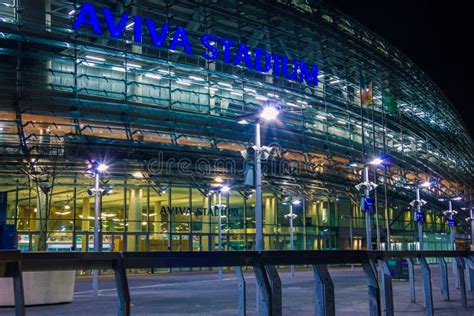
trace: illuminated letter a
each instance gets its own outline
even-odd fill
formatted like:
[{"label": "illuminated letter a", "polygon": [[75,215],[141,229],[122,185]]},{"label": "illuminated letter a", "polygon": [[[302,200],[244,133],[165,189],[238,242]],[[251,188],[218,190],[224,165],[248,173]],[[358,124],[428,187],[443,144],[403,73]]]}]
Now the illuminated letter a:
[{"label": "illuminated letter a", "polygon": [[80,28],[82,24],[87,24],[91,26],[96,34],[101,35],[102,33],[98,19],[94,9],[93,5],[92,5],[88,3],[83,3],[80,13],[78,15],[76,20],[73,25],[73,29],[76,30]]}]

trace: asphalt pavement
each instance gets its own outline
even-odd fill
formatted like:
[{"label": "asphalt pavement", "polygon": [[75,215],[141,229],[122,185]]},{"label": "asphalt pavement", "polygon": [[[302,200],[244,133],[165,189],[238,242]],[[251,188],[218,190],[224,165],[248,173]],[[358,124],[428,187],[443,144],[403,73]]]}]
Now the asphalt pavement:
[{"label": "asphalt pavement", "polygon": [[[237,315],[237,281],[235,273],[231,271],[224,271],[223,280],[219,281],[217,271],[180,272],[147,274],[129,274],[129,282],[132,304],[131,311],[133,315]],[[105,275],[100,277],[100,292],[98,297],[92,297],[90,277],[80,277],[76,278],[74,301],[69,304],[27,307],[27,315],[117,315],[117,296],[113,276]],[[333,268],[329,269],[335,285],[336,315],[368,315],[368,290],[366,278],[360,266],[353,269],[348,268]],[[313,272],[309,270],[298,270],[293,278],[288,270],[280,269],[280,276],[282,281],[283,315],[314,315],[314,287]],[[440,293],[437,265],[431,265],[435,315],[474,315],[474,292],[467,292],[468,307],[461,307],[460,292],[455,287],[451,267],[449,268],[450,302],[444,301]],[[423,315],[423,302],[420,271],[416,268],[416,303],[410,303],[407,281],[393,281],[394,304],[396,315]],[[247,286],[247,315],[256,315],[256,287],[254,275],[251,270],[246,270],[245,275]],[[14,308],[0,308],[0,315],[14,315]]]}]

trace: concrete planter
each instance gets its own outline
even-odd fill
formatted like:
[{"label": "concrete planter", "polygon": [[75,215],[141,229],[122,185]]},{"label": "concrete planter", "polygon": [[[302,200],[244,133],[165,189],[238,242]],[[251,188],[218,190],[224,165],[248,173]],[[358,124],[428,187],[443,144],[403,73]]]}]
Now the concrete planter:
[{"label": "concrete planter", "polygon": [[[23,281],[25,296],[25,301],[26,305],[56,304],[61,303],[69,303],[73,300],[75,281],[75,271],[44,271],[40,272],[23,272]],[[13,287],[13,282],[12,278],[0,278],[0,306],[14,306]]]}]

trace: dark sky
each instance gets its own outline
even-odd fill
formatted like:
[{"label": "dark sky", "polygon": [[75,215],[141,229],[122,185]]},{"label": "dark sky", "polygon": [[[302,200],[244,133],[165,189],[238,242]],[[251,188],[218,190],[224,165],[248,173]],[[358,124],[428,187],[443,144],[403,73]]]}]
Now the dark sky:
[{"label": "dark sky", "polygon": [[474,44],[473,28],[474,16],[468,6],[469,1],[456,1],[446,2],[430,0],[399,0],[395,1],[375,0],[326,0],[325,3],[342,11],[387,40],[404,53],[411,59],[439,86],[452,102],[464,120],[465,124],[469,130],[472,138],[474,134],[474,54],[471,48]]}]

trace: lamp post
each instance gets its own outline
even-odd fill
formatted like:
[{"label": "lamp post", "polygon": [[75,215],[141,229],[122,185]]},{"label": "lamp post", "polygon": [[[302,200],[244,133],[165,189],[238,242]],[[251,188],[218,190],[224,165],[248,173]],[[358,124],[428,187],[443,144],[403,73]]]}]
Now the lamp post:
[{"label": "lamp post", "polygon": [[[261,157],[262,153],[265,149],[261,146],[260,125],[260,120],[268,121],[272,121],[276,119],[279,113],[279,112],[275,107],[269,106],[265,106],[260,113],[255,113],[241,117],[239,120],[239,124],[248,124],[248,118],[255,120],[255,195],[256,193],[255,202],[255,226],[256,230],[255,243],[255,251],[264,251],[263,232],[263,221],[262,198],[262,184],[261,161]],[[260,297],[260,291],[256,290],[257,312],[259,311]]]},{"label": "lamp post", "polygon": [[[380,250],[381,240],[380,229],[378,212],[378,208],[377,189],[376,191],[374,187],[374,208],[375,214],[376,228],[377,246],[377,250]],[[374,166],[374,180],[376,184],[377,182],[377,166],[378,166],[384,162],[381,158],[374,158],[373,160],[369,162],[369,164]]]},{"label": "lamp post", "polygon": [[[297,216],[298,215],[293,213],[293,206],[296,205],[294,206],[301,204],[301,200],[293,200],[289,202],[290,209],[290,213],[289,213],[283,216],[288,219],[289,219],[290,227],[290,250],[293,251],[294,249],[294,228],[293,221]],[[295,272],[294,265],[291,265],[291,272],[293,278],[295,274]]]},{"label": "lamp post", "polygon": [[255,208],[256,234],[255,238],[256,246],[256,251],[261,251],[264,249],[263,236],[263,222],[262,199],[262,181],[261,162],[262,152],[264,149],[261,145],[260,124],[261,120],[268,121],[272,121],[276,119],[279,113],[279,112],[275,107],[269,106],[265,106],[259,114],[253,114],[250,116],[242,117],[239,121],[240,124],[249,124],[247,118],[253,118],[255,122],[255,191],[256,196],[255,199],[256,204]]},{"label": "lamp post", "polygon": [[471,244],[470,248],[472,252],[474,249],[474,207],[471,207],[470,210],[470,216],[466,218],[465,217],[466,222],[470,222],[471,228]]},{"label": "lamp post", "polygon": [[[219,187],[218,194],[218,251],[222,251],[223,250],[222,243],[222,193],[227,193],[230,191],[230,187],[224,185],[224,186]],[[219,280],[222,281],[223,279],[223,273],[222,268],[220,265],[218,268]]]},{"label": "lamp post", "polygon": [[[454,251],[455,249],[455,231],[454,233],[455,221],[454,216],[458,213],[457,211],[453,209],[453,201],[460,200],[463,198],[461,197],[454,197],[456,198],[452,198],[448,199],[448,210],[444,211],[443,214],[448,217],[448,224],[450,231],[450,241],[451,245],[453,248]],[[445,199],[439,199],[439,201],[445,201]]]},{"label": "lamp post", "polygon": [[[107,171],[108,167],[106,164],[95,161],[89,165],[88,171],[93,173],[94,177],[94,188],[88,191],[94,195],[94,252],[100,252],[100,221],[100,195],[102,190],[100,187],[100,175]],[[92,270],[92,290],[93,296],[98,296],[98,290],[99,286],[98,281],[98,270]]]},{"label": "lamp post", "polygon": [[420,197],[420,188],[428,188],[432,185],[429,181],[424,181],[426,182],[421,183],[416,186],[416,199],[409,203],[412,207],[416,207],[416,216],[418,228],[418,234],[419,250],[424,250],[423,231],[424,214],[421,209],[421,206],[425,205],[426,201],[422,200]]},{"label": "lamp post", "polygon": [[365,213],[366,231],[366,244],[367,250],[372,250],[372,233],[370,213],[373,211],[374,205],[374,200],[370,198],[370,191],[374,190],[378,186],[374,183],[369,181],[369,166],[365,164],[363,171],[363,181],[355,186],[358,191],[363,191],[363,195],[361,199],[361,210]]}]

